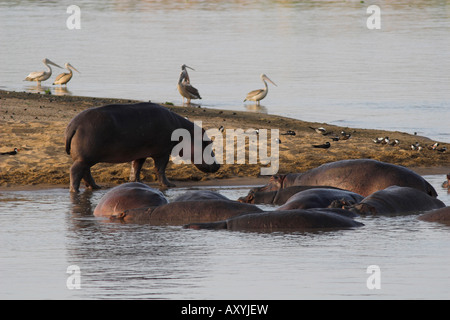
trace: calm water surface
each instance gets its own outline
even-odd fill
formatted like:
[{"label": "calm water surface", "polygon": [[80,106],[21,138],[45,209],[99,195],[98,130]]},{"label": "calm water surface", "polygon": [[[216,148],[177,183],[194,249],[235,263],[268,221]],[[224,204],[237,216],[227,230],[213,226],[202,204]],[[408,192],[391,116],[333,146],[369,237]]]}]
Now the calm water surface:
[{"label": "calm water surface", "polygon": [[[450,142],[449,118],[450,86],[448,74],[450,67],[450,2],[441,0],[413,1],[226,1],[95,1],[87,0],[78,2],[81,12],[81,29],[71,31],[65,24],[70,15],[66,11],[73,1],[0,1],[0,40],[3,45],[0,51],[0,88],[21,91],[42,91],[49,89],[55,94],[66,94],[137,99],[180,104],[181,98],[176,89],[180,66],[185,63],[196,69],[190,72],[191,81],[199,90],[203,98],[200,102],[205,107],[266,112],[300,119],[354,127],[388,129],[420,134],[444,142]],[[32,71],[44,70],[41,61],[45,56],[62,66],[66,62],[73,64],[82,74],[75,74],[67,90],[59,90],[50,84],[61,69],[54,68],[54,75],[39,88],[23,79]],[[247,92],[263,86],[258,76],[265,72],[278,86],[269,85],[269,94],[260,107],[242,102]],[[381,30],[369,30],[366,25],[367,7],[376,3],[381,9]]]},{"label": "calm water surface", "polygon": [[[35,191],[1,191],[0,199],[0,299],[284,299],[447,299],[450,295],[450,227],[416,220],[417,215],[392,217],[358,218],[366,225],[360,229],[311,233],[262,233],[200,230],[187,230],[177,226],[156,227],[144,225],[111,223],[93,217],[92,211],[106,190],[71,195],[66,188]],[[369,265],[379,265],[381,272],[381,290],[369,290],[366,285],[367,276],[366,270]],[[70,265],[77,265],[81,272],[81,289],[68,290],[66,283],[69,276],[66,272]],[[424,176],[437,190],[441,200],[450,206],[450,194],[440,186],[445,176]],[[234,200],[248,192],[249,187],[233,187],[211,188]],[[166,194],[170,200],[187,189],[170,189]]]}]

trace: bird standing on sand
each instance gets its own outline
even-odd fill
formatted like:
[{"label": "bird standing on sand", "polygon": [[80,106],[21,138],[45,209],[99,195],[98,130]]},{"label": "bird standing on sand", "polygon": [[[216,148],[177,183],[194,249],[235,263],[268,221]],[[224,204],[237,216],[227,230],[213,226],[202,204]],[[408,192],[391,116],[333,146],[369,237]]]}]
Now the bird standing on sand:
[{"label": "bird standing on sand", "polygon": [[42,80],[43,81],[47,80],[52,74],[52,70],[49,64],[55,66],[59,68],[63,68],[58,65],[49,60],[49,59],[46,58],[42,61],[47,68],[47,71],[44,71],[32,72],[23,80],[26,81],[36,81],[39,86]]},{"label": "bird standing on sand", "polygon": [[0,155],[15,155],[17,154],[19,150],[18,148],[14,148],[14,149],[13,151],[5,152],[0,153]]},{"label": "bird standing on sand", "polygon": [[261,74],[260,77],[263,82],[265,86],[265,88],[264,89],[260,89],[254,90],[248,93],[244,101],[255,101],[259,106],[261,100],[265,98],[268,92],[268,86],[266,80],[270,82],[274,85],[277,86],[277,85],[264,74]]},{"label": "bird standing on sand", "polygon": [[181,67],[182,71],[181,71],[177,86],[179,92],[183,98],[183,105],[184,103],[184,98],[188,99],[187,100],[187,103],[190,104],[191,99],[202,99],[197,89],[190,84],[190,79],[187,71],[186,68],[190,68],[190,69],[195,71],[194,69],[183,64]]},{"label": "bird standing on sand", "polygon": [[319,145],[311,145],[315,148],[321,148],[326,149],[330,148],[331,145],[330,142],[326,142],[326,143]]},{"label": "bird standing on sand", "polygon": [[67,84],[71,79],[73,75],[72,69],[80,73],[78,70],[69,63],[65,63],[65,68],[70,72],[68,73],[63,73],[58,75],[52,85],[59,84],[61,87],[63,84],[67,86]]},{"label": "bird standing on sand", "polygon": [[287,130],[287,132],[285,133],[281,133],[281,135],[290,135],[295,136],[296,135],[295,131],[291,130]]}]

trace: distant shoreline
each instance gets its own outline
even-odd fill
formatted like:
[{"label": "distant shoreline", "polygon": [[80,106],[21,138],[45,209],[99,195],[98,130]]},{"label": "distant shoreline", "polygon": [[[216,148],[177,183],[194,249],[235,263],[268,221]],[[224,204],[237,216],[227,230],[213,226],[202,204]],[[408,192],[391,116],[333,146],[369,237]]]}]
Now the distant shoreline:
[{"label": "distant shoreline", "polygon": [[[396,131],[351,128],[310,122],[273,115],[243,111],[236,111],[213,109],[195,106],[176,106],[161,104],[169,109],[193,121],[198,120],[202,122],[205,129],[222,127],[232,129],[279,129],[281,134],[289,130],[295,131],[296,136],[280,135],[280,166],[279,173],[302,172],[328,162],[346,159],[361,158],[369,158],[405,166],[421,174],[445,174],[450,172],[450,151],[441,154],[435,150],[428,150],[427,146],[437,142],[427,138]],[[54,95],[0,90],[0,152],[10,151],[16,147],[21,150],[14,156],[0,156],[0,189],[55,186],[69,186],[69,172],[72,160],[64,151],[64,130],[70,120],[78,113],[88,108],[116,103],[130,103],[141,102],[136,100]],[[232,185],[240,180],[260,184],[269,179],[269,176],[260,176],[260,165],[224,164],[216,174],[204,174],[191,165],[176,165],[170,162],[166,172],[168,178],[179,186],[222,185]],[[130,164],[106,164],[100,163],[91,168],[94,178],[101,186],[111,186],[128,181]],[[351,133],[351,139],[334,142],[327,136],[320,135],[309,127],[323,127],[339,135],[342,130]],[[143,169],[142,181],[156,186],[152,160],[148,159]],[[400,145],[394,146],[375,144],[372,139],[385,136],[400,140]],[[332,144],[328,150],[312,148],[312,144],[320,144],[328,141]],[[412,151],[410,145],[417,142],[423,147],[423,151]],[[447,145],[441,142],[441,146]]]}]

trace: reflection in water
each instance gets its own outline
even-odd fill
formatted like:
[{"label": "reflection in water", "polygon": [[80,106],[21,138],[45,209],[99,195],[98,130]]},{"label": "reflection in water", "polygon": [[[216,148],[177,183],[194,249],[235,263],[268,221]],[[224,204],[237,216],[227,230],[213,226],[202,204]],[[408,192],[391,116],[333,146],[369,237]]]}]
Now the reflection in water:
[{"label": "reflection in water", "polygon": [[55,96],[56,95],[72,95],[72,92],[66,87],[54,87]]},{"label": "reflection in water", "polygon": [[51,94],[53,91],[55,95],[72,95],[72,92],[66,87],[60,87],[40,85],[37,85],[33,86],[27,86],[25,87],[26,91],[33,93],[47,94]]},{"label": "reflection in water", "polygon": [[93,193],[90,189],[87,189],[82,192],[69,192],[72,205],[71,211],[74,218],[81,217],[92,217],[95,207],[92,203],[92,199]]},{"label": "reflection in water", "polygon": [[268,113],[268,108],[262,105],[254,104],[245,104],[245,107],[247,110],[248,111],[262,113]]},{"label": "reflection in water", "polygon": [[26,86],[26,91],[34,93],[39,93],[44,94],[51,91],[52,87],[43,85],[33,85],[35,86],[29,85],[31,86]]}]

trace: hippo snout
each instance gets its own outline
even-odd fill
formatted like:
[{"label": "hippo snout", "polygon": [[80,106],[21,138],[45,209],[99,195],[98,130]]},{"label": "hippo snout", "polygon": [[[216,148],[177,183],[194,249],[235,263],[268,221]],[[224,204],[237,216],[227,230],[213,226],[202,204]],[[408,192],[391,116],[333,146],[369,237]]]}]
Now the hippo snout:
[{"label": "hippo snout", "polygon": [[195,165],[199,170],[205,173],[213,173],[217,172],[220,168],[220,164],[219,164],[215,162],[212,164],[201,164]]}]

